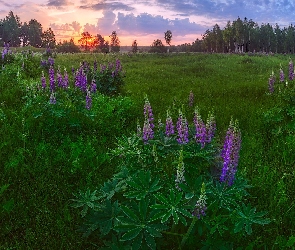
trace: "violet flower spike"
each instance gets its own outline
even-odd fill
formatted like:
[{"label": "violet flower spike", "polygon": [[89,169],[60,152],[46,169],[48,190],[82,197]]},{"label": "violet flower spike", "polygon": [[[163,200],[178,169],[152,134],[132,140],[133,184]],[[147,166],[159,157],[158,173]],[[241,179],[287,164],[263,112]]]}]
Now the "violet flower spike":
[{"label": "violet flower spike", "polygon": [[69,81],[67,71],[65,67],[64,69],[64,75],[63,82],[62,86],[65,88],[68,88],[69,86]]},{"label": "violet flower spike", "polygon": [[56,104],[56,97],[54,92],[52,90],[50,97],[50,101],[49,99],[50,104]]},{"label": "violet flower spike", "polygon": [[146,95],[145,99],[144,110],[144,115],[147,120],[148,118],[149,124],[150,122],[151,129],[154,129],[154,122],[153,124],[154,118],[152,108],[150,103]]},{"label": "violet flower spike", "polygon": [[142,138],[145,144],[147,144],[150,139],[153,139],[154,135],[153,129],[152,129],[150,124],[148,120],[146,118],[145,120],[142,132]]},{"label": "violet flower spike", "polygon": [[58,87],[63,87],[63,78],[60,71],[60,67],[58,67],[57,74],[57,81]]},{"label": "violet flower spike", "polygon": [[206,141],[206,127],[199,113],[198,107],[197,109],[196,107],[194,114],[193,122],[194,122],[195,127],[196,131],[195,138],[197,143],[201,145],[201,147],[202,149],[205,145]]},{"label": "violet flower spike", "polygon": [[181,111],[179,111],[179,115],[176,126],[177,127],[178,135],[177,139],[176,139],[179,144],[187,144],[189,142],[188,135],[188,124],[186,119],[183,115]]},{"label": "violet flower spike", "polygon": [[207,196],[206,198],[205,184],[203,183],[202,185],[201,192],[200,196],[197,202],[196,203],[194,210],[192,213],[192,216],[197,217],[199,219],[200,219],[206,215],[205,211],[207,210],[206,202]]},{"label": "violet flower spike", "polygon": [[43,91],[46,87],[46,79],[44,75],[44,73],[42,70],[41,84],[41,85],[43,89]]},{"label": "violet flower spike", "polygon": [[170,115],[168,109],[167,111],[166,126],[165,133],[167,137],[168,137],[174,134],[174,128],[173,121]]},{"label": "violet flower spike", "polygon": [[284,82],[284,73],[281,67],[280,72],[280,82]]},{"label": "violet flower spike", "polygon": [[216,129],[216,123],[215,119],[214,114],[213,112],[209,112],[206,124],[206,142],[209,143],[211,142],[214,137]]},{"label": "violet flower spike", "polygon": [[274,92],[274,88],[275,80],[274,72],[273,71],[269,78],[268,84],[269,92],[272,94]]},{"label": "violet flower spike", "polygon": [[50,91],[53,92],[55,91],[55,75],[53,66],[51,65],[49,69],[49,77]]}]

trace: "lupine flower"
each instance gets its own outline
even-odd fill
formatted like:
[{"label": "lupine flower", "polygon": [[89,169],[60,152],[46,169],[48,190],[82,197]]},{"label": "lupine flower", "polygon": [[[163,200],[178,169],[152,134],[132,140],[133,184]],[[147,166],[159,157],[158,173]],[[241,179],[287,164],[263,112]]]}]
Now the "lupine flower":
[{"label": "lupine flower", "polygon": [[294,65],[291,59],[290,58],[289,65],[289,80],[293,80],[294,78]]},{"label": "lupine flower", "polygon": [[184,172],[185,174],[185,169],[183,159],[183,152],[181,149],[180,154],[178,162],[177,170],[176,174],[175,185],[176,189],[180,191],[182,190],[179,186],[180,183],[184,183],[185,181]]},{"label": "lupine flower", "polygon": [[168,109],[167,112],[166,125],[166,129],[165,133],[168,138],[169,136],[174,134],[174,128],[173,121],[170,115]]},{"label": "lupine flower", "polygon": [[192,91],[190,91],[189,98],[189,106],[192,107],[194,103],[194,95]]},{"label": "lupine flower", "polygon": [[64,68],[64,72],[63,85],[64,88],[68,88],[69,84],[69,81],[67,72],[66,68]]},{"label": "lupine flower", "polygon": [[95,80],[96,79],[93,79],[91,85],[91,92],[94,93],[97,91],[97,86]]},{"label": "lupine flower", "polygon": [[233,122],[232,118],[226,135],[226,136],[222,152],[221,151],[221,156],[223,159],[223,165],[222,172],[220,177],[220,181],[227,183],[229,187],[233,184],[235,177],[235,176],[237,169],[239,157],[239,153],[241,146],[241,133],[238,126],[238,122],[237,121]]},{"label": "lupine flower", "polygon": [[145,120],[142,133],[142,137],[145,144],[149,141],[147,140],[153,139],[154,135],[153,128],[152,130],[151,125],[148,120],[149,119],[145,119]]},{"label": "lupine flower", "polygon": [[148,121],[150,125],[151,129],[155,128],[154,127],[154,123],[153,125],[154,118],[151,106],[149,101],[146,95],[145,99],[144,110],[144,115],[145,117]]},{"label": "lupine flower", "polygon": [[194,216],[198,218],[199,219],[207,214],[204,212],[207,210],[206,203],[206,198],[205,183],[202,184],[201,192],[200,196],[197,202],[196,203],[194,210],[192,213],[192,216]]},{"label": "lupine flower", "polygon": [[101,63],[100,68],[101,68],[100,73],[104,73],[105,69],[106,71],[106,66],[102,64]]},{"label": "lupine flower", "polygon": [[178,133],[177,142],[180,144],[187,144],[189,140],[188,137],[188,124],[186,119],[182,113],[183,112],[179,111],[179,115],[178,119],[177,124],[176,123]]},{"label": "lupine flower", "polygon": [[44,90],[46,87],[46,79],[44,75],[44,73],[42,70],[41,84],[41,85]]},{"label": "lupine flower", "polygon": [[206,138],[206,127],[203,121],[199,112],[198,108],[196,108],[194,114],[194,116],[193,121],[195,126],[196,132],[195,136],[196,142],[200,144],[202,148],[205,146]]},{"label": "lupine flower", "polygon": [[86,109],[90,110],[90,109],[92,105],[92,101],[90,91],[87,91],[86,98],[86,106],[85,104]]},{"label": "lupine flower", "polygon": [[51,65],[49,69],[49,76],[50,90],[51,92],[55,91],[55,75],[53,66]]},{"label": "lupine flower", "polygon": [[280,82],[284,82],[284,73],[281,67],[280,72]]},{"label": "lupine flower", "polygon": [[50,103],[51,104],[56,104],[56,99],[55,94],[52,90],[50,97],[50,101],[49,99]]},{"label": "lupine flower", "polygon": [[269,78],[268,86],[269,88],[269,92],[272,94],[274,92],[274,88],[275,78],[274,72],[273,71]]},{"label": "lupine flower", "polygon": [[79,69],[80,70],[77,70],[75,77],[75,86],[79,88],[84,92],[86,92],[87,88],[87,77],[84,72],[83,70],[83,66],[81,65]]},{"label": "lupine flower", "polygon": [[58,67],[57,74],[57,81],[58,87],[63,87],[63,79],[60,71],[60,67]]},{"label": "lupine flower", "polygon": [[215,134],[216,128],[216,123],[215,118],[213,112],[209,112],[206,124],[206,142],[209,143],[211,142]]},{"label": "lupine flower", "polygon": [[54,65],[54,59],[50,57],[48,59],[48,64],[52,66]]}]

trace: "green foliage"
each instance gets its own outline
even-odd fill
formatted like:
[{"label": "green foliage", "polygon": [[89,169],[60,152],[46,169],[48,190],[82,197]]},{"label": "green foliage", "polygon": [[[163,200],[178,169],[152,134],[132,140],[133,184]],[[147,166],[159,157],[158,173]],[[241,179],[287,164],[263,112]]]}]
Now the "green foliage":
[{"label": "green foliage", "polygon": [[76,45],[75,44],[72,38],[70,41],[68,41],[66,40],[61,43],[60,42],[57,46],[57,52],[62,53],[78,53],[80,52],[80,48]]}]

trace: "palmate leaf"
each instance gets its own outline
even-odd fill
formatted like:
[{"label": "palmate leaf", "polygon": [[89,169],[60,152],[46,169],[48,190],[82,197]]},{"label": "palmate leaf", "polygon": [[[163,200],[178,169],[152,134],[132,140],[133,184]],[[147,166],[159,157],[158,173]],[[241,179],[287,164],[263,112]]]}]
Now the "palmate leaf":
[{"label": "palmate leaf", "polygon": [[75,208],[83,207],[82,211],[81,212],[82,217],[83,217],[87,214],[88,210],[88,208],[94,209],[97,205],[96,201],[100,199],[101,197],[96,195],[97,190],[91,193],[89,189],[87,189],[87,190],[84,194],[80,189],[79,194],[75,194],[73,195],[77,198],[75,199],[70,199],[72,202],[71,206]]},{"label": "palmate leaf", "polygon": [[156,248],[154,237],[161,237],[161,232],[167,228],[155,221],[151,220],[153,210],[150,210],[149,202],[151,201],[147,198],[140,200],[137,204],[135,201],[121,207],[122,210],[125,216],[124,218],[118,216],[118,225],[115,226],[115,230],[124,233],[119,240],[128,242],[128,244],[132,245],[132,249],[141,249],[144,241],[148,247],[152,249]]},{"label": "palmate leaf", "polygon": [[151,206],[151,208],[155,209],[160,211],[153,215],[152,220],[161,219],[162,224],[163,223],[167,222],[170,217],[172,217],[175,224],[178,224],[179,220],[185,225],[187,224],[185,217],[192,218],[191,213],[189,213],[188,209],[192,209],[192,207],[187,205],[186,204],[187,200],[181,201],[183,200],[182,193],[178,192],[175,194],[173,190],[170,190],[170,194],[167,198],[162,194],[156,194],[154,195],[156,199],[162,203],[163,204],[156,204]]},{"label": "palmate leaf", "polygon": [[237,233],[243,230],[244,227],[246,233],[249,235],[252,233],[252,224],[256,224],[263,225],[268,224],[272,221],[268,218],[262,218],[268,213],[266,212],[260,212],[256,213],[256,208],[252,208],[248,203],[247,207],[243,202],[242,207],[240,207],[237,211],[237,216],[235,216],[236,223],[235,224],[234,232]]},{"label": "palmate leaf", "polygon": [[128,198],[134,198],[138,200],[144,199],[146,196],[157,191],[162,187],[159,183],[159,178],[157,177],[151,178],[151,172],[149,171],[140,171],[139,173],[131,178],[132,179],[125,182],[128,184],[130,190],[124,193],[124,196]]},{"label": "palmate leaf", "polygon": [[91,233],[99,228],[102,235],[108,235],[111,230],[114,227],[115,223],[121,212],[118,202],[119,201],[115,201],[113,204],[110,200],[105,200],[104,204],[102,205],[98,211],[92,210],[92,211],[86,218],[86,220],[80,230],[84,233],[84,236],[89,236]]}]

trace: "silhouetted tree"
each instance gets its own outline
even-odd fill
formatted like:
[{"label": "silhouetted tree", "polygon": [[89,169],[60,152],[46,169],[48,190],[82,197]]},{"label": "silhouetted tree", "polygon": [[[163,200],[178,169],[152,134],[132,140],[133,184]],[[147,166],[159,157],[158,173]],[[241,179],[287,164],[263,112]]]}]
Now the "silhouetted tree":
[{"label": "silhouetted tree", "polygon": [[79,39],[78,42],[85,51],[89,51],[92,48],[96,47],[98,42],[98,40],[96,39],[86,31],[82,33],[82,38]]},{"label": "silhouetted tree", "polygon": [[132,44],[132,52],[135,53],[138,51],[138,45],[136,40],[134,40]]},{"label": "silhouetted tree", "polygon": [[109,36],[111,40],[110,43],[110,48],[111,52],[119,52],[120,50],[120,41],[117,35],[116,31],[113,31],[111,35]]},{"label": "silhouetted tree", "polygon": [[42,37],[42,47],[45,47],[54,48],[56,44],[56,41],[54,33],[52,29],[50,28],[47,29],[47,30],[43,32]]},{"label": "silhouetted tree", "polygon": [[156,39],[152,44],[150,49],[149,52],[154,53],[162,53],[166,52],[166,49],[164,45],[160,39]]}]

